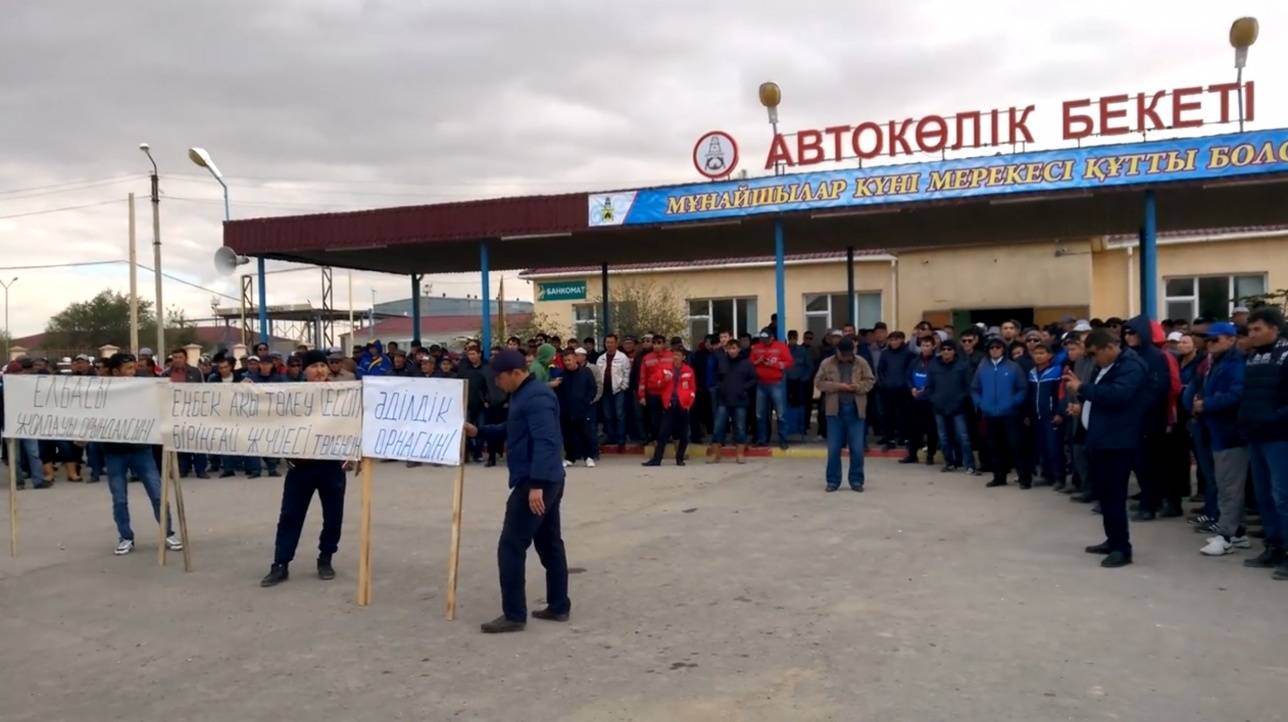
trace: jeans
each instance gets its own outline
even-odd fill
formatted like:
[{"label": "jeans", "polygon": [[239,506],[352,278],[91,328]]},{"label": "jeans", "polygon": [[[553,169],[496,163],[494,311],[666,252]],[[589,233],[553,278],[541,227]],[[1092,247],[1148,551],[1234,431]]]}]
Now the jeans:
[{"label": "jeans", "polygon": [[28,466],[30,477],[35,483],[39,483],[44,479],[39,449],[39,442],[35,439],[20,439],[20,455],[25,456]]},{"label": "jeans", "polygon": [[316,490],[322,508],[323,522],[319,542],[320,557],[330,558],[338,549],[343,517],[346,476],[340,461],[310,461],[301,463],[289,469],[284,481],[281,509],[276,533],[274,563],[287,564],[293,560],[310,503]]},{"label": "jeans", "polygon": [[734,428],[734,444],[743,445],[747,443],[746,434],[746,425],[747,409],[743,407],[731,408],[723,404],[716,405],[713,438],[713,443],[723,446],[726,439],[729,419],[732,417]]},{"label": "jeans", "polygon": [[1282,547],[1285,542],[1285,530],[1288,526],[1288,441],[1254,441],[1249,443],[1248,448],[1256,498],[1261,513],[1266,545]]},{"label": "jeans", "polygon": [[786,444],[786,427],[785,423],[786,409],[786,395],[784,383],[780,382],[776,384],[759,384],[757,388],[757,444],[768,444],[769,436],[769,415],[772,408],[777,417],[777,433],[780,442]]},{"label": "jeans", "polygon": [[600,401],[600,412],[609,445],[619,445],[624,444],[626,431],[625,422],[625,408],[628,395],[626,391],[615,393],[610,393],[606,390]]},{"label": "jeans", "polygon": [[1130,449],[1089,449],[1090,471],[1101,506],[1102,519],[1107,541],[1112,551],[1120,551],[1128,555],[1132,553],[1130,542],[1126,507],[1129,478],[1138,452]]},{"label": "jeans", "polygon": [[526,622],[528,617],[525,588],[525,566],[527,547],[533,545],[546,572],[546,597],[549,610],[557,614],[566,614],[570,612],[571,603],[568,594],[568,571],[565,547],[561,534],[560,506],[565,484],[559,483],[543,488],[545,514],[538,516],[532,513],[529,504],[530,486],[520,485],[513,488],[508,498],[497,554],[504,616],[511,621]]},{"label": "jeans", "polygon": [[850,463],[848,481],[852,488],[861,489],[864,484],[864,449],[865,427],[864,419],[858,416],[857,405],[850,403],[840,403],[837,415],[828,417],[826,484],[829,489],[839,487],[841,476],[841,448],[846,445],[849,449]]},{"label": "jeans", "polygon": [[1042,475],[1048,483],[1063,483],[1065,476],[1065,461],[1063,444],[1064,434],[1063,428],[1059,426],[1054,426],[1051,419],[1034,418],[1032,422],[1033,444],[1039,458]]},{"label": "jeans", "polygon": [[[143,447],[137,450],[121,453],[105,452],[105,461],[108,480],[108,486],[112,499],[113,517],[117,527],[119,538],[123,540],[134,540],[134,534],[131,528],[127,491],[127,471],[132,473],[140,479],[152,505],[155,519],[160,522],[161,480],[150,447]],[[167,536],[173,534],[172,515],[167,514]]]},{"label": "jeans", "polygon": [[89,471],[87,478],[92,479],[96,479],[105,473],[105,461],[102,446],[97,442],[90,442],[86,448],[86,455]]},{"label": "jeans", "polygon": [[953,466],[964,466],[969,469],[975,469],[975,462],[971,444],[969,426],[967,416],[963,411],[951,415],[935,414],[936,428],[945,458],[945,464]]}]

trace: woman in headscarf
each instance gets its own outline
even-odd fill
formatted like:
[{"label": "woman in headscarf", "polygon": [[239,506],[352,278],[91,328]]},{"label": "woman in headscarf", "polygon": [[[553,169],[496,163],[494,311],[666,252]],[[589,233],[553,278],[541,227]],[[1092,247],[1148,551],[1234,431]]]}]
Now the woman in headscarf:
[{"label": "woman in headscarf", "polygon": [[543,343],[538,348],[533,363],[530,365],[529,370],[532,376],[542,383],[549,383],[551,379],[550,367],[556,355],[556,351],[554,347],[547,343]]}]

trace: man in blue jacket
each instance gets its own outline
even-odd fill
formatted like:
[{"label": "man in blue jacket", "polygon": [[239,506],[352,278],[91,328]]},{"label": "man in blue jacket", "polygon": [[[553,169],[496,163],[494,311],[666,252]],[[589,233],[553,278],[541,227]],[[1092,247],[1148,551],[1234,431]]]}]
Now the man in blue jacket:
[{"label": "man in blue jacket", "polygon": [[1252,348],[1248,355],[1244,381],[1244,392],[1238,415],[1239,426],[1248,441],[1248,449],[1255,492],[1265,532],[1265,549],[1260,556],[1245,561],[1245,566],[1256,568],[1276,568],[1274,579],[1288,580],[1288,558],[1285,554],[1285,543],[1288,532],[1288,341],[1280,336],[1284,320],[1282,313],[1271,306],[1253,310],[1248,319],[1248,337]]},{"label": "man in blue jacket", "polygon": [[1184,404],[1202,426],[1213,460],[1213,484],[1217,491],[1218,510],[1217,521],[1212,524],[1215,534],[1199,552],[1208,556],[1223,556],[1231,553],[1237,548],[1249,548],[1250,544],[1244,528],[1244,495],[1249,466],[1247,446],[1238,428],[1238,412],[1244,386],[1245,358],[1236,347],[1237,331],[1233,323],[1224,322],[1211,324],[1205,338],[1212,360],[1210,369],[1200,384],[1196,381],[1185,393]]},{"label": "man in blue jacket", "polygon": [[468,437],[482,436],[489,441],[505,440],[510,492],[498,548],[498,559],[503,615],[480,626],[484,633],[518,632],[525,628],[528,615],[525,591],[525,567],[527,546],[533,545],[546,571],[547,608],[531,613],[537,619],[563,622],[569,619],[571,604],[568,595],[568,572],[566,555],[560,527],[560,505],[564,490],[563,444],[560,432],[558,401],[550,387],[530,377],[525,357],[517,351],[505,350],[493,357],[490,365],[498,387],[511,395],[506,424],[486,425],[480,428],[467,423],[464,428]]},{"label": "man in blue jacket", "polygon": [[1012,464],[1016,468],[1021,488],[1030,488],[1032,481],[1032,467],[1021,438],[1021,418],[1027,393],[1027,382],[1020,366],[1008,358],[1006,342],[999,337],[992,337],[987,343],[988,358],[982,362],[971,383],[971,397],[977,411],[984,419],[986,427],[986,442],[989,448],[993,477],[985,486],[990,487],[1005,486]]},{"label": "man in blue jacket", "polygon": [[1078,410],[1085,428],[1090,471],[1101,506],[1106,542],[1085,548],[1086,553],[1106,555],[1100,566],[1108,568],[1122,567],[1132,563],[1132,548],[1130,542],[1126,507],[1129,478],[1139,448],[1142,443],[1144,416],[1148,408],[1139,399],[1147,383],[1145,365],[1131,349],[1123,348],[1121,340],[1104,328],[1091,331],[1085,342],[1087,353],[1094,357],[1097,367],[1091,382],[1084,384],[1070,368],[1064,371],[1065,388],[1081,401]]}]

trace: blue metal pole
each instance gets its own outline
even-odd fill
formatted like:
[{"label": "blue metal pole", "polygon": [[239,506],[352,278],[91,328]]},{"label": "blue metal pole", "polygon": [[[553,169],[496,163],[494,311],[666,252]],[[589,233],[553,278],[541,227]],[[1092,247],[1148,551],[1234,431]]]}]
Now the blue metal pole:
[{"label": "blue metal pole", "polygon": [[1155,192],[1147,189],[1144,200],[1144,218],[1143,229],[1140,240],[1140,298],[1142,312],[1152,320],[1158,319],[1157,294],[1157,229]]},{"label": "blue metal pole", "polygon": [[777,325],[776,329],[778,340],[783,341],[786,337],[785,290],[785,255],[784,232],[781,220],[776,220],[774,226],[775,254],[775,274]]},{"label": "blue metal pole", "polygon": [[266,295],[266,263],[264,258],[260,256],[257,260],[258,286],[258,312],[260,331],[260,341],[268,344],[270,331],[268,319],[268,313]]},{"label": "blue metal pole", "polygon": [[490,283],[489,274],[490,268],[488,246],[487,241],[481,241],[480,246],[480,254],[482,317],[481,354],[484,360],[488,358],[492,342],[492,336],[490,298]]},{"label": "blue metal pole", "polygon": [[421,335],[421,299],[420,286],[421,274],[411,273],[412,297],[412,339],[415,344],[421,344],[422,340]]}]

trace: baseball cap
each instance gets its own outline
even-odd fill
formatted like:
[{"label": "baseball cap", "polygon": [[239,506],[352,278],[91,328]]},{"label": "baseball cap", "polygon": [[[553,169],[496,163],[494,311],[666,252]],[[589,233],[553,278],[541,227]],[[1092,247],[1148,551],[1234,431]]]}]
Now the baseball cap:
[{"label": "baseball cap", "polygon": [[1173,331],[1168,334],[1166,338],[1167,342],[1176,342],[1180,341],[1183,336],[1181,332],[1177,331]]},{"label": "baseball cap", "polygon": [[1237,336],[1238,332],[1234,324],[1229,322],[1218,322],[1209,325],[1205,337],[1210,338],[1224,336]]},{"label": "baseball cap", "polygon": [[1250,313],[1249,309],[1245,306],[1238,306],[1233,309],[1233,314],[1246,313]]},{"label": "baseball cap", "polygon": [[[840,329],[834,328],[827,331],[827,336],[844,336],[843,332]],[[769,334],[762,333],[761,336],[764,337]]]},{"label": "baseball cap", "polygon": [[990,337],[986,343],[986,348],[991,348],[995,346],[1005,348],[1007,344],[1002,338],[995,336]]},{"label": "baseball cap", "polygon": [[761,331],[760,333],[756,334],[756,338],[769,338],[769,332],[765,331]]},{"label": "baseball cap", "polygon": [[261,360],[258,356],[252,355],[248,356],[245,360],[248,362],[253,361],[259,363]]},{"label": "baseball cap", "polygon": [[328,357],[326,353],[320,350],[312,349],[303,353],[302,362],[302,366],[306,368],[318,363],[327,363]]},{"label": "baseball cap", "polygon": [[501,351],[493,356],[489,364],[491,371],[494,375],[520,369],[526,369],[528,366],[526,358],[522,353],[509,349]]},{"label": "baseball cap", "polygon": [[1092,328],[1089,321],[1085,320],[1078,320],[1074,326],[1073,330],[1077,332],[1088,332],[1092,330]]},{"label": "baseball cap", "polygon": [[574,354],[579,355],[589,355],[586,349],[582,347],[577,347],[574,352]]},{"label": "baseball cap", "polygon": [[147,347],[139,349],[139,356],[153,356],[154,354],[153,350]]}]

